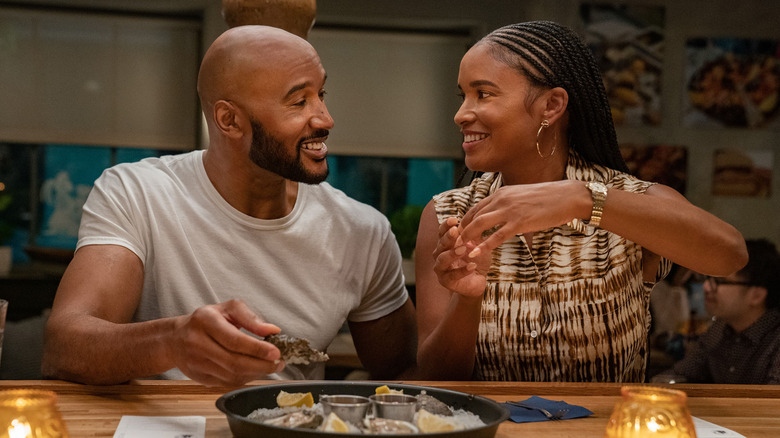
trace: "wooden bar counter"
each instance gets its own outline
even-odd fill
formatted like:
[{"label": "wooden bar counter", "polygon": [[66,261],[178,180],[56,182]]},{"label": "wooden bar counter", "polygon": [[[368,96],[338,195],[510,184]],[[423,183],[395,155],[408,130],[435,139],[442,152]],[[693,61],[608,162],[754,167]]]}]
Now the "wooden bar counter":
[{"label": "wooden bar counter", "polygon": [[[124,385],[102,386],[83,385],[53,380],[0,381],[0,389],[42,389],[55,391],[58,395],[58,404],[71,438],[98,437],[113,437],[122,415],[161,416],[181,416],[198,415],[206,418],[206,437],[232,437],[225,415],[215,407],[216,400],[225,393],[238,388],[234,387],[207,387],[188,381],[134,381]],[[615,404],[620,398],[620,384],[576,383],[457,382],[403,381],[409,384],[435,387],[484,396],[499,402],[524,399],[534,395],[554,400],[561,400],[588,408],[595,414],[589,417],[569,420],[519,424],[508,421],[500,425],[496,437],[504,438],[515,437],[603,437],[607,422]],[[726,385],[696,385],[678,384],[670,386],[688,393],[688,405],[692,415],[732,430],[750,438],[780,438],[780,386]],[[253,385],[281,383],[277,381],[257,381]]]}]

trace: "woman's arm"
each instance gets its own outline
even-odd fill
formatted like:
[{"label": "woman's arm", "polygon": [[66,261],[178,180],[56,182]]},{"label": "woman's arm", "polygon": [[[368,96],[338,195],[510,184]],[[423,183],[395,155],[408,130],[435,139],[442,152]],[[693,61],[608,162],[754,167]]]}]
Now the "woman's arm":
[{"label": "woman's arm", "polygon": [[475,359],[477,335],[480,320],[482,295],[486,284],[486,267],[465,266],[460,255],[454,253],[454,244],[457,239],[457,220],[450,218],[440,226],[431,202],[423,211],[418,232],[416,251],[416,295],[419,345],[417,360],[420,379],[441,380],[463,380],[471,378]]},{"label": "woman's arm", "polygon": [[[726,276],[739,270],[747,263],[747,252],[743,236],[736,228],[695,205],[671,188],[661,185],[653,185],[644,193],[635,193],[609,188],[600,227],[637,243],[650,252],[704,275]],[[586,220],[590,218],[592,205],[591,193],[582,181],[564,180],[537,184],[505,186],[473,207],[463,218],[461,234],[464,241],[473,241],[479,244],[473,255],[491,251],[512,235],[533,232],[564,224],[575,218]],[[500,224],[501,228],[483,242],[479,243],[481,232]]]},{"label": "woman's arm", "polygon": [[643,194],[632,193],[619,190],[609,190],[606,202],[601,227],[639,244],[650,251],[701,274],[719,276],[727,276],[737,271],[746,265],[748,258],[744,237],[736,228],[706,211],[692,204],[684,197],[673,189],[663,185],[653,185]]}]

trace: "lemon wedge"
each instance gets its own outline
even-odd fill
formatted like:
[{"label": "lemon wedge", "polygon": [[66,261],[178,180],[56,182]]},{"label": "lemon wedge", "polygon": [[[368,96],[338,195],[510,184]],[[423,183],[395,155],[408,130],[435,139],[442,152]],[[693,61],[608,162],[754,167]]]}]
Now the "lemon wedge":
[{"label": "lemon wedge", "polygon": [[323,431],[331,432],[346,433],[350,432],[350,427],[334,413],[332,411],[326,418],[322,428]]},{"label": "lemon wedge", "polygon": [[312,407],[314,403],[313,398],[311,392],[303,393],[288,393],[284,391],[280,391],[280,392],[277,396],[277,405],[282,408],[287,407],[300,407],[304,406],[308,407]]},{"label": "lemon wedge", "polygon": [[382,385],[384,386],[377,387],[375,390],[375,394],[403,394],[403,390],[397,390],[391,389],[386,385]]},{"label": "lemon wedge", "polygon": [[446,419],[440,416],[431,413],[423,409],[420,409],[417,414],[417,428],[423,433],[430,433],[452,431],[456,429],[455,425],[450,422]]}]

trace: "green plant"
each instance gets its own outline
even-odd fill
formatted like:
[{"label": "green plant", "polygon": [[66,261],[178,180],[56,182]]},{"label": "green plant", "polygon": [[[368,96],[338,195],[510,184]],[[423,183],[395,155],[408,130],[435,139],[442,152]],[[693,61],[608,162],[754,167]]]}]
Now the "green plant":
[{"label": "green plant", "polygon": [[392,230],[397,240],[403,257],[408,259],[412,257],[416,244],[417,234],[421,215],[424,207],[417,205],[408,204],[391,214],[389,218]]}]

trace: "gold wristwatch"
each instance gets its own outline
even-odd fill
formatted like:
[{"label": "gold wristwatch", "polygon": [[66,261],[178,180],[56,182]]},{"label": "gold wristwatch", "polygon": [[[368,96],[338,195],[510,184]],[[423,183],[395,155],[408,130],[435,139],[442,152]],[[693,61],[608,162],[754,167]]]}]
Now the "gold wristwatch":
[{"label": "gold wristwatch", "polygon": [[594,227],[599,227],[602,217],[603,209],[607,194],[607,186],[601,182],[595,181],[586,182],[586,186],[591,192],[592,200],[593,202],[591,216],[589,222],[590,225]]}]

